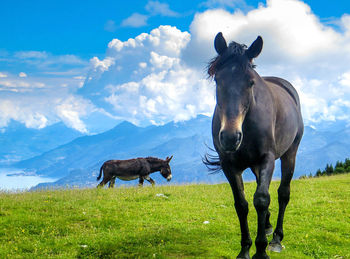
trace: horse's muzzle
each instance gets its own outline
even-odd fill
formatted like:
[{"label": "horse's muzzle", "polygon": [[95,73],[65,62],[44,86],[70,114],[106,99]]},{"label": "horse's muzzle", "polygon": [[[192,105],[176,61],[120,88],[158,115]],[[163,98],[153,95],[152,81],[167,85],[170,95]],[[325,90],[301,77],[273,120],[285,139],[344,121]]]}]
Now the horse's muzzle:
[{"label": "horse's muzzle", "polygon": [[236,151],[239,147],[242,141],[242,132],[238,131],[232,133],[225,130],[222,130],[219,135],[219,139],[221,147],[224,151],[228,152],[232,152]]},{"label": "horse's muzzle", "polygon": [[172,178],[172,175],[170,175],[165,179],[169,182]]}]

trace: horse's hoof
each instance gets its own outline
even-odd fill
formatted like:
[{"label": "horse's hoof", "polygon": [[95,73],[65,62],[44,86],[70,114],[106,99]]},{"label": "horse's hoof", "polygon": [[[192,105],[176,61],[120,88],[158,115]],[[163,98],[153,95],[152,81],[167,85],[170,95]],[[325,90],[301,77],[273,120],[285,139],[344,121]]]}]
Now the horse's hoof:
[{"label": "horse's hoof", "polygon": [[271,251],[279,253],[281,252],[283,248],[281,244],[276,242],[271,243],[273,242],[271,242],[268,247],[268,250]]},{"label": "horse's hoof", "polygon": [[271,227],[266,229],[265,230],[265,234],[268,236],[272,234],[273,234],[273,227]]}]

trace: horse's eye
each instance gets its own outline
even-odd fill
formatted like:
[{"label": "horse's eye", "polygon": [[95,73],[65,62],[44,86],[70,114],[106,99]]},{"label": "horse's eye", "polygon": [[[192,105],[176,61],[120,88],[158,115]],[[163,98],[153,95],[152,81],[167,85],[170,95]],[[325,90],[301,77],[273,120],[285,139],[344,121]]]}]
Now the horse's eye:
[{"label": "horse's eye", "polygon": [[255,83],[254,80],[249,80],[249,84],[248,82],[249,87],[253,87]]}]

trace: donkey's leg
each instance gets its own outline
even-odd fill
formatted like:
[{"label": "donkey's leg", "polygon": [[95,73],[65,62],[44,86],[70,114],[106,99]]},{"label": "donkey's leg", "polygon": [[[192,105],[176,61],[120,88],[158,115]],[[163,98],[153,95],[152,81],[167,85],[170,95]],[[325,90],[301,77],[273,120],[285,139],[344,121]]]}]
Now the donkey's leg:
[{"label": "donkey's leg", "polygon": [[139,182],[138,186],[142,187],[144,182],[144,179],[141,175],[139,178]]},{"label": "donkey's leg", "polygon": [[237,258],[244,259],[248,259],[250,258],[249,254],[249,250],[252,244],[252,241],[249,233],[249,229],[247,220],[248,210],[248,203],[245,198],[243,181],[241,176],[242,172],[235,172],[227,168],[223,167],[223,172],[224,170],[225,175],[229,182],[233,193],[235,204],[235,208],[240,222],[241,234],[241,250]]},{"label": "donkey's leg", "polygon": [[109,188],[113,188],[115,184],[116,176],[113,176],[109,182]]},{"label": "donkey's leg", "polygon": [[102,181],[101,180],[100,184],[98,184],[97,188],[102,187],[110,181],[110,178],[108,177],[104,177]]},{"label": "donkey's leg", "polygon": [[282,177],[278,192],[279,212],[278,216],[277,225],[273,235],[273,238],[269,245],[269,250],[276,252],[282,252],[282,247],[281,242],[283,238],[283,222],[285,210],[290,198],[290,183],[292,179],[294,171],[295,163],[296,152],[296,148],[292,149],[293,150],[288,150],[286,154],[281,157],[281,165]]},{"label": "donkey's leg", "polygon": [[149,176],[148,174],[145,178],[153,187],[155,185],[155,181],[150,177]]},{"label": "donkey's leg", "polygon": [[258,218],[258,223],[257,236],[255,241],[256,249],[256,253],[253,257],[253,259],[270,258],[266,253],[266,249],[268,242],[266,235],[266,224],[268,213],[268,209],[270,202],[269,187],[271,180],[274,168],[275,157],[273,153],[268,153],[259,169],[259,173],[257,181],[257,187],[256,191],[254,195],[254,205],[257,212]]}]

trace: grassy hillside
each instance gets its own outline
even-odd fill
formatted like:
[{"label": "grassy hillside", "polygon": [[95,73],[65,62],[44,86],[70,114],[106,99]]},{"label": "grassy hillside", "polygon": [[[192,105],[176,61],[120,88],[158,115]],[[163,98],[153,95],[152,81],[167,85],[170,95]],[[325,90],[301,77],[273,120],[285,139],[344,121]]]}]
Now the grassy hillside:
[{"label": "grassy hillside", "polygon": [[[199,185],[128,188],[48,191],[14,194],[0,193],[0,258],[167,258],[171,257],[202,258],[235,258],[239,251],[240,237],[239,223],[234,210],[233,199],[228,183],[217,185]],[[283,242],[286,248],[281,254],[270,253],[271,258],[350,258],[350,174],[337,176],[293,181],[291,201],[287,210],[285,220],[285,238]],[[256,213],[252,204],[255,183],[246,183],[246,194],[250,206],[249,221],[252,237],[256,236]],[[271,184],[271,205],[272,219],[275,225],[278,210],[277,201],[278,181]],[[253,244],[251,256],[255,249]],[[156,196],[162,193],[166,196]]]}]

